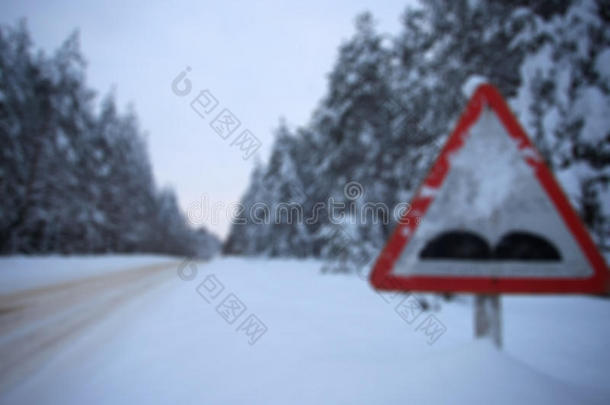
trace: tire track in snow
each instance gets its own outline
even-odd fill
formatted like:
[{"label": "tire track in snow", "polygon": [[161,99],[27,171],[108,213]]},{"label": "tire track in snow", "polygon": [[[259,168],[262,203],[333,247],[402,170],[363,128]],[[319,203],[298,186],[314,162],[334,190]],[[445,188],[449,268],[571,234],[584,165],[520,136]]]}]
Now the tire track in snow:
[{"label": "tire track in snow", "polygon": [[144,293],[156,285],[170,278],[177,263],[163,263],[62,283],[0,296],[0,357],[2,361],[0,365],[0,393],[21,382],[31,373],[40,367],[64,344],[68,344],[70,339],[87,327],[119,308],[129,300]]}]

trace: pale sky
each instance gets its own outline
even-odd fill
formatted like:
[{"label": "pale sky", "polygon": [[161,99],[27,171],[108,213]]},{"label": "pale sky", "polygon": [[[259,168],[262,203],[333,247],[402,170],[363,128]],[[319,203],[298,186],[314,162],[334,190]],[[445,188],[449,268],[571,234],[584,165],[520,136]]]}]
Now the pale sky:
[{"label": "pale sky", "polygon": [[[314,108],[325,92],[327,77],[337,56],[338,46],[354,32],[353,23],[356,14],[367,10],[373,13],[381,32],[396,33],[400,28],[400,17],[409,0],[271,1],[148,1],[144,2],[114,1],[42,1],[18,0],[0,4],[0,23],[13,25],[22,17],[26,17],[35,45],[49,51],[55,50],[74,29],[80,29],[81,49],[88,63],[87,82],[101,96],[114,88],[117,100],[122,108],[132,102],[142,126],[148,133],[148,145],[157,185],[173,187],[183,209],[190,212],[194,222],[200,223],[222,237],[227,235],[230,224],[228,212],[231,204],[239,201],[247,186],[255,157],[243,161],[241,152],[227,140],[220,138],[208,124],[222,108],[229,108],[242,123],[235,135],[247,128],[263,143],[258,153],[264,162],[268,158],[273,139],[272,131],[283,116],[292,127],[306,124]],[[203,89],[208,89],[220,103],[211,116],[202,119],[188,104]],[[171,91],[171,81],[188,66],[192,69],[188,76],[194,89],[189,96],[179,97]],[[208,205],[204,212],[197,207],[203,199]]]}]

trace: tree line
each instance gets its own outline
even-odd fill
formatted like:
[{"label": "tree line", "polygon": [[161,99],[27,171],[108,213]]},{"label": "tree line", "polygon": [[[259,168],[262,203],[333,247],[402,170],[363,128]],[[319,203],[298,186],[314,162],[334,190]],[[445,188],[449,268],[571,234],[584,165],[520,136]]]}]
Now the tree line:
[{"label": "tree line", "polygon": [[190,229],[180,211],[173,190],[160,189],[155,185],[145,139],[133,108],[120,112],[111,93],[97,103],[95,92],[87,86],[85,79],[85,62],[79,47],[78,33],[73,33],[51,56],[35,49],[25,22],[21,21],[17,26],[0,27],[0,196],[0,254],[60,253],[151,252],[181,255],[209,256],[219,247],[219,241],[205,229]]},{"label": "tree line", "polygon": [[[610,253],[610,10],[603,0],[542,1],[512,1],[427,0],[406,8],[401,18],[402,28],[396,36],[378,32],[372,15],[367,12],[357,17],[353,36],[340,46],[335,64],[328,77],[327,89],[307,123],[294,127],[282,121],[279,125],[270,159],[256,167],[241,202],[245,208],[233,226],[223,248],[229,254],[336,258],[338,254],[348,258],[376,255],[395,225],[392,221],[362,222],[347,220],[340,224],[322,215],[314,222],[289,223],[285,218],[276,217],[254,222],[247,214],[259,204],[273,207],[282,202],[294,202],[303,208],[308,218],[318,202],[332,199],[345,204],[347,214],[356,205],[380,202],[392,208],[411,199],[467,101],[461,87],[475,76],[481,76],[498,87],[566,191],[571,201],[601,249]],[[363,194],[357,199],[349,198],[343,188],[352,180],[362,184]],[[278,215],[272,211],[261,215]]]}]

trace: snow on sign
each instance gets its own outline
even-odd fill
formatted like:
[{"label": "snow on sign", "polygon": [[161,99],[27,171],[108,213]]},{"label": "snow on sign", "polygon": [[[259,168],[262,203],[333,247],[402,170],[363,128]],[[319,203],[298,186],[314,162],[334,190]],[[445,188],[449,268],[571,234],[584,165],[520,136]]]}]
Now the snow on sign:
[{"label": "snow on sign", "polygon": [[371,276],[373,286],[380,289],[395,290],[492,293],[582,293],[603,294],[608,292],[608,270],[604,260],[548,168],[496,89],[487,83],[477,88],[455,129],[411,203],[411,209],[401,220],[375,263]]}]

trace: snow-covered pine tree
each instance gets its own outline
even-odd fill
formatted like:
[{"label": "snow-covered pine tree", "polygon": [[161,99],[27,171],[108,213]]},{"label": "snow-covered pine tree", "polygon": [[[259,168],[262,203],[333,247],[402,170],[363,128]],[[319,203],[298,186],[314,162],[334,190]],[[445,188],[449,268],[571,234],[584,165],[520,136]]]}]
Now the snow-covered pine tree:
[{"label": "snow-covered pine tree", "polygon": [[[269,166],[260,169],[263,180],[272,180],[274,185],[286,183],[297,173],[310,206],[316,202],[327,203],[330,198],[351,208],[354,204],[385,203],[392,213],[397,204],[407,201],[424,176],[466,102],[462,87],[473,75],[480,76],[498,86],[554,170],[600,246],[608,249],[608,197],[609,94],[608,7],[601,0],[490,2],[459,0],[427,0],[403,13],[403,32],[392,41],[375,32],[372,17],[366,13],[358,18],[354,36],[340,48],[338,59],[329,77],[328,90],[307,125],[297,130],[291,141],[291,174],[284,178],[279,170],[269,175]],[[326,257],[334,255],[336,230],[349,231],[351,246],[379,248],[393,225],[392,221],[380,226],[365,222],[356,227],[331,223],[325,210],[315,223],[306,225],[308,232],[300,234],[311,243],[311,255]],[[249,243],[248,254],[274,251],[294,255],[287,241],[297,228],[281,228],[282,249],[275,248],[274,228],[251,224],[244,227],[233,226],[229,240],[232,244],[246,228],[251,237],[261,235],[260,241]],[[250,185],[247,202],[252,206],[261,195],[267,204],[280,204],[287,196],[277,191],[267,194],[257,186],[277,190],[262,181]],[[342,189],[350,181],[358,181],[366,192],[356,202],[346,199]],[[239,254],[240,249],[227,249]]]},{"label": "snow-covered pine tree", "polygon": [[16,28],[1,27],[0,34],[0,191],[3,197],[0,201],[0,253],[7,253],[84,253],[114,251],[119,252],[153,252],[207,256],[206,249],[218,249],[218,242],[207,232],[188,228],[171,191],[158,192],[155,185],[143,135],[133,111],[119,112],[112,97],[104,98],[98,114],[93,103],[94,93],[85,84],[85,63],[79,48],[78,34],[71,35],[51,58],[41,52],[35,53],[25,23],[21,22]]},{"label": "snow-covered pine tree", "polygon": [[529,43],[527,55],[520,69],[523,82],[513,102],[514,108],[561,183],[600,247],[610,253],[610,40],[609,7],[604,1],[576,0],[564,4],[563,12],[550,15],[534,15],[528,27],[516,41]]}]

